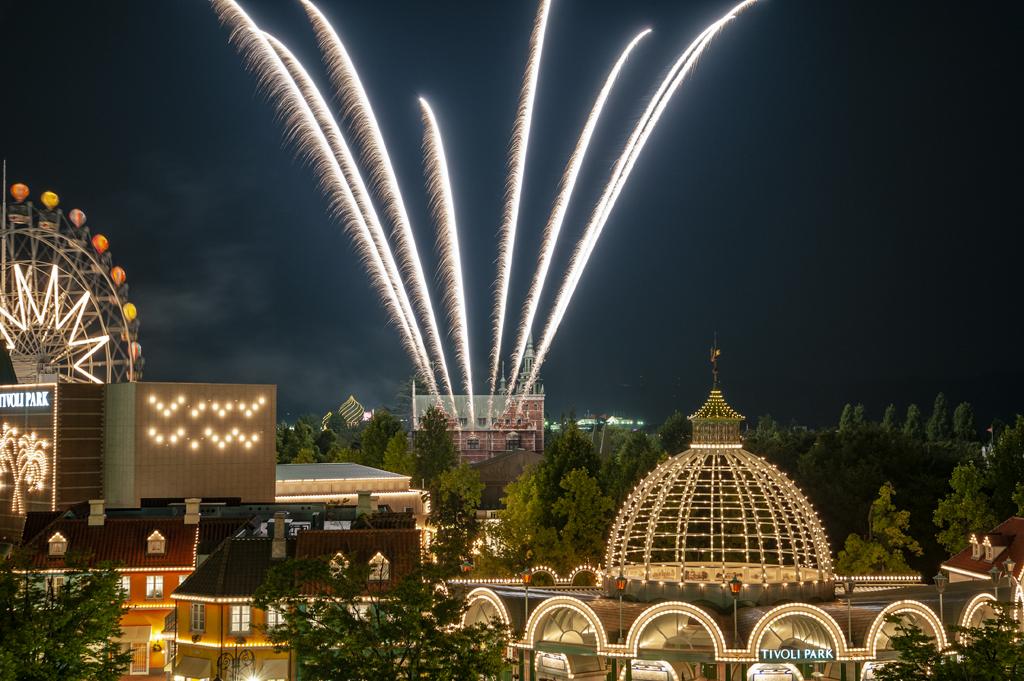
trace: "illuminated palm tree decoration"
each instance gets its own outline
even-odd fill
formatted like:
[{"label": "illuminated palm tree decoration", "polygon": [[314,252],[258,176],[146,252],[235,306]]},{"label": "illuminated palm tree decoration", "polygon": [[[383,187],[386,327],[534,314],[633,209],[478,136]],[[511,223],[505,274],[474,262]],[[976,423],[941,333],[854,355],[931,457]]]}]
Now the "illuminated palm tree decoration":
[{"label": "illuminated palm tree decoration", "polygon": [[49,445],[48,441],[37,437],[35,433],[19,433],[19,430],[4,423],[0,432],[0,487],[4,486],[6,474],[10,476],[13,489],[11,510],[14,514],[21,515],[25,513],[25,494],[40,491],[44,488],[49,472],[49,467],[46,451]]}]

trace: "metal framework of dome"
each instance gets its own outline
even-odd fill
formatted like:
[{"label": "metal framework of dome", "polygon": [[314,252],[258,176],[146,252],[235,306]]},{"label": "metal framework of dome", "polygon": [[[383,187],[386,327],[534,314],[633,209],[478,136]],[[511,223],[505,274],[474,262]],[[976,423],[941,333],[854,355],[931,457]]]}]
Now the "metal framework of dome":
[{"label": "metal framework of dome", "polygon": [[764,602],[828,591],[832,576],[830,547],[821,523],[809,501],[785,474],[761,457],[744,450],[739,427],[744,417],[729,406],[716,384],[705,404],[690,417],[694,428],[691,448],[666,460],[639,483],[621,507],[609,540],[604,570],[612,582],[620,574],[628,580],[628,591],[637,598],[650,599],[681,595],[679,591],[714,601],[721,585],[735,578],[742,580],[750,600]]}]

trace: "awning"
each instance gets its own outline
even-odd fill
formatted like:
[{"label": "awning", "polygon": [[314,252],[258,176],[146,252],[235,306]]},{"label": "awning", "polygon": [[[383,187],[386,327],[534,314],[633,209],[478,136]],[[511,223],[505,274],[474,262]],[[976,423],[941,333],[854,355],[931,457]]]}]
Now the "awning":
[{"label": "awning", "polygon": [[285,679],[289,677],[288,659],[271,659],[263,662],[260,677],[264,679]]},{"label": "awning", "polygon": [[139,625],[135,626],[121,626],[122,634],[116,638],[117,642],[135,643],[142,642],[149,642],[151,634],[152,625]]},{"label": "awning", "polygon": [[210,677],[211,663],[210,659],[199,658],[186,656],[182,656],[180,660],[173,670],[173,675],[189,678],[193,678],[202,679]]}]

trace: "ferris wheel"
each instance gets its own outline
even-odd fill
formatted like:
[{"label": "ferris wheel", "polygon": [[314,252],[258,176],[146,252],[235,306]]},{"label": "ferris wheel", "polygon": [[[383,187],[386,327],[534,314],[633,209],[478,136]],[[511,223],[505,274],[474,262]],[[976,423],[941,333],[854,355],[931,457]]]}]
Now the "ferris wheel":
[{"label": "ferris wheel", "polygon": [[141,345],[137,341],[139,323],[135,306],[129,301],[125,270],[113,264],[106,235],[90,233],[83,210],[71,209],[65,217],[56,194],[48,190],[40,195],[41,208],[28,201],[29,187],[18,182],[9,188],[14,203],[4,202],[4,215],[0,227],[0,338],[9,356],[19,383],[61,382],[84,383],[120,383],[140,380],[143,362]]}]

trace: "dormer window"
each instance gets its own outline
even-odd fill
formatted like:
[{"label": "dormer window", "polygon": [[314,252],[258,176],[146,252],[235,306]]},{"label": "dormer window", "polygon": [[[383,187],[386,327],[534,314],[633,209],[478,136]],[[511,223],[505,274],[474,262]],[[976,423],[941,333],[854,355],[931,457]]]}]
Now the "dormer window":
[{"label": "dormer window", "polygon": [[388,581],[390,578],[390,561],[378,551],[369,562],[370,570],[369,581],[376,582]]},{"label": "dormer window", "polygon": [[985,560],[988,562],[993,562],[993,548],[991,544],[990,540],[987,536],[983,544],[985,556]]},{"label": "dormer window", "polygon": [[981,547],[975,534],[970,535],[970,542],[972,550],[971,558],[974,560],[979,560],[981,555]]},{"label": "dormer window", "polygon": [[334,554],[330,561],[331,572],[336,575],[349,567],[349,562],[342,552],[339,551]]},{"label": "dormer window", "polygon": [[68,546],[68,541],[63,535],[57,532],[48,539],[48,555],[52,557],[61,557],[66,554]]},{"label": "dormer window", "polygon": [[162,555],[166,553],[166,541],[164,536],[158,531],[154,531],[147,539],[147,555]]}]

